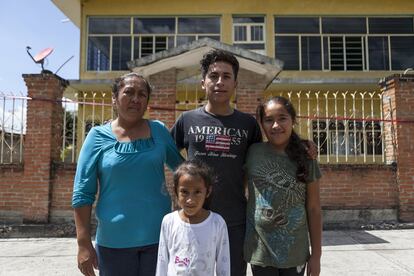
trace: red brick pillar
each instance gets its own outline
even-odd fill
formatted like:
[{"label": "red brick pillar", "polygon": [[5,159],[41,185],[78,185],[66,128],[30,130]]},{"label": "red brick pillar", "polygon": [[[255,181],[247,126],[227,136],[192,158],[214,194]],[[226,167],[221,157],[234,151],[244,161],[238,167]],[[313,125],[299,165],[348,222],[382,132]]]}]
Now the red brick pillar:
[{"label": "red brick pillar", "polygon": [[165,123],[168,128],[171,128],[175,121],[175,115],[176,93],[176,82],[177,82],[175,69],[170,69],[153,75],[149,77],[150,82],[154,89],[150,97],[149,110],[149,117],[152,119],[156,119],[161,121]]},{"label": "red brick pillar", "polygon": [[[173,68],[153,75],[149,78],[151,84],[154,88],[150,97],[149,118],[159,120],[165,123],[166,127],[170,129],[173,125],[175,121],[176,91],[177,82],[176,69]],[[172,181],[172,173],[169,169],[165,169],[167,187],[172,199],[174,200],[173,186]]]},{"label": "red brick pillar", "polygon": [[26,83],[28,90],[28,96],[32,98],[27,105],[27,124],[25,141],[24,162],[24,179],[21,184],[24,210],[23,213],[23,223],[47,223],[49,220],[49,216],[51,197],[51,187],[52,161],[59,159],[61,143],[62,127],[62,104],[57,100],[61,100],[64,88],[66,87],[66,81],[53,74],[43,73],[45,74],[24,74],[23,77]]},{"label": "red brick pillar", "polygon": [[387,151],[387,162],[394,161],[397,165],[397,182],[399,194],[399,212],[398,216],[401,221],[414,222],[414,173],[413,169],[414,163],[414,144],[412,141],[414,133],[414,74],[409,75],[395,75],[385,78],[380,84],[383,91],[383,110],[385,119],[393,119],[395,123],[385,123],[385,147]]},{"label": "red brick pillar", "polygon": [[249,113],[254,116],[258,105],[263,99],[264,93],[264,89],[266,84],[263,76],[257,74],[253,72],[241,69],[238,75],[238,85],[236,91],[236,97],[237,109],[243,112]]}]

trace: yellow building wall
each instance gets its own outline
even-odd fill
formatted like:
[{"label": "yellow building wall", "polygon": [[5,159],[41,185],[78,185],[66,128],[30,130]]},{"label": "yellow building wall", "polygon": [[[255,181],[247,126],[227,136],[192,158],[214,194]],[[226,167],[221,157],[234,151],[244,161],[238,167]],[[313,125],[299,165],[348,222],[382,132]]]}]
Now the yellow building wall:
[{"label": "yellow building wall", "polygon": [[[195,0],[182,0],[178,1],[164,0],[120,0],[116,1],[108,0],[83,0],[81,6],[81,44],[80,79],[104,79],[113,78],[123,73],[119,71],[115,72],[86,72],[86,66],[87,16],[122,16],[126,15],[135,16],[170,16],[217,15],[221,16],[221,38],[224,43],[232,43],[232,15],[265,15],[266,35],[266,48],[268,56],[274,57],[274,16],[278,15],[287,16],[360,16],[407,15],[412,16],[414,12],[414,0],[408,0],[346,0],[295,0],[284,1],[280,0],[257,0],[253,1],[241,0],[209,0],[205,1]],[[315,71],[289,71],[281,73],[280,77],[297,78],[316,78],[322,76],[328,78],[342,77],[369,78],[382,77],[385,72],[329,72]],[[387,75],[391,73],[387,70]]]}]

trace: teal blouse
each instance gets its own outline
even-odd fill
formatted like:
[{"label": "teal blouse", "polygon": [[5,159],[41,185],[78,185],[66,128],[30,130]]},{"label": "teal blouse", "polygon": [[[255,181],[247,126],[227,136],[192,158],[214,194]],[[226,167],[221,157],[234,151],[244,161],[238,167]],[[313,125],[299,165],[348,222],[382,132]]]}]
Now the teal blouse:
[{"label": "teal blouse", "polygon": [[113,133],[110,123],[92,128],[87,136],[80,153],[74,183],[72,206],[76,208],[93,204],[98,191],[98,196],[96,208],[96,215],[98,223],[96,238],[96,243],[102,246],[113,248],[124,248],[158,244],[161,223],[163,216],[171,211],[171,200],[166,188],[164,169],[164,164],[168,165],[171,169],[175,169],[183,160],[174,143],[167,129],[162,122],[148,120],[151,133],[150,138],[136,140],[129,142],[119,142]]}]

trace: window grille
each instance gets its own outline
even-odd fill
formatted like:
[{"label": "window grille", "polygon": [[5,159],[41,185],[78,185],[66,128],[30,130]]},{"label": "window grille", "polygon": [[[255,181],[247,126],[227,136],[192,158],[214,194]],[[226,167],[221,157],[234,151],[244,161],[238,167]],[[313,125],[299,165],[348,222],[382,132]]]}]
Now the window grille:
[{"label": "window grille", "polygon": [[312,120],[312,134],[314,143],[319,145],[319,151],[321,155],[362,156],[366,153],[370,155],[382,155],[381,125],[377,122],[367,122],[364,124],[359,121],[355,121],[351,120],[347,121],[342,120],[336,121],[329,121],[329,123],[322,121]]},{"label": "window grille", "polygon": [[18,96],[1,92],[0,93],[0,164],[14,164],[23,162],[24,139],[26,132],[26,114],[27,100],[31,99],[24,96]]},{"label": "window grille", "polygon": [[365,69],[365,55],[364,42],[363,37],[332,36],[328,37],[329,41],[329,46],[330,68],[332,71],[339,70],[348,70],[346,71],[358,70],[360,71]]}]

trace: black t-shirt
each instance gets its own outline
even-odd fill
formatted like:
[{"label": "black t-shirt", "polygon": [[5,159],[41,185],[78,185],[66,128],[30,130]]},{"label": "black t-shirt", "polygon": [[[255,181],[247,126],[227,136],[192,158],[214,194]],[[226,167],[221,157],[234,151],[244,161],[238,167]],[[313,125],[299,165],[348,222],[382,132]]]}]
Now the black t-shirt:
[{"label": "black t-shirt", "polygon": [[248,114],[235,110],[231,115],[225,116],[214,115],[205,111],[204,107],[190,111],[184,112],[177,120],[171,131],[172,136],[175,141],[178,149],[187,149],[188,159],[200,159],[213,168],[216,178],[213,187],[210,206],[211,210],[216,212],[223,216],[228,226],[240,225],[245,223],[246,205],[246,200],[244,195],[243,180],[244,176],[243,167],[248,148],[252,143],[261,142],[262,138],[260,129],[254,117]]}]

